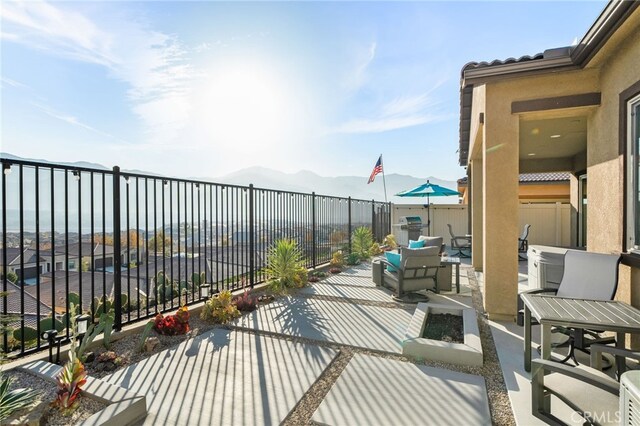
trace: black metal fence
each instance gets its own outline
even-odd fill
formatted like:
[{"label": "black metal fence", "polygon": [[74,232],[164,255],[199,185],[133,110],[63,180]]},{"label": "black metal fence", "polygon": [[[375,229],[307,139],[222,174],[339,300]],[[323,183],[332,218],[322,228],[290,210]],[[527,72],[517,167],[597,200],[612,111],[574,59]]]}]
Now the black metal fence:
[{"label": "black metal fence", "polygon": [[2,349],[22,356],[48,346],[41,338],[42,331],[55,328],[69,339],[68,317],[83,312],[96,318],[103,313],[114,314],[116,330],[126,324],[202,300],[201,289],[209,285],[212,293],[227,289],[233,290],[265,281],[264,269],[268,248],[280,238],[295,239],[303,251],[307,268],[313,268],[329,261],[335,249],[349,249],[352,230],[360,226],[370,227],[379,242],[390,232],[390,204],[373,201],[232,185],[123,172],[117,166],[110,170],[36,162],[0,159],[2,163],[1,190],[2,210],[0,270],[4,294],[0,299],[0,312],[14,317],[13,331],[2,335]]}]

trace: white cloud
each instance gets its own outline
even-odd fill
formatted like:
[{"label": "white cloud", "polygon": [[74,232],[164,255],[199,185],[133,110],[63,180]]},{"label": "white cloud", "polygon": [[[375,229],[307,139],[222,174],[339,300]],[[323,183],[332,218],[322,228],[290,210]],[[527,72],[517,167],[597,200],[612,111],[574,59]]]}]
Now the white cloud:
[{"label": "white cloud", "polygon": [[437,103],[429,96],[429,92],[418,95],[397,97],[378,108],[379,112],[372,117],[352,119],[332,129],[331,133],[377,133],[420,125],[441,120],[446,119],[446,115],[430,112],[437,107]]},{"label": "white cloud", "polygon": [[345,76],[345,85],[347,90],[351,91],[355,91],[357,90],[367,83],[368,70],[375,58],[377,50],[377,43],[374,40],[365,47],[361,45],[353,54],[354,64],[347,68],[347,72]]},{"label": "white cloud", "polygon": [[117,19],[104,16],[94,20],[73,9],[42,2],[5,2],[0,12],[5,30],[12,36],[7,39],[50,54],[106,67],[113,78],[126,82],[129,86],[128,95],[132,110],[142,121],[150,138],[158,143],[171,141],[186,124],[189,107],[189,82],[195,75],[185,56],[185,51],[176,37],[151,30],[145,25],[135,20]]},{"label": "white cloud", "polygon": [[126,142],[119,138],[113,135],[95,128],[82,122],[75,116],[69,115],[62,113],[42,104],[32,103],[32,105],[39,109],[49,116],[57,119],[67,123],[90,131],[94,133],[114,139],[121,142]]}]

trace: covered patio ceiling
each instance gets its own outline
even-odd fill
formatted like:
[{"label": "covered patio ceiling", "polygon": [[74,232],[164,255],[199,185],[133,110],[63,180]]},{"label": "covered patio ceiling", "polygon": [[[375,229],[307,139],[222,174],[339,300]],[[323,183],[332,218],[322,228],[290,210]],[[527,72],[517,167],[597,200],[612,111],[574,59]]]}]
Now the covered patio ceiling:
[{"label": "covered patio ceiling", "polygon": [[587,133],[587,117],[584,113],[566,114],[566,112],[559,117],[522,116],[520,120],[519,133],[519,149],[520,173],[563,171],[575,172],[584,169],[586,165]]}]

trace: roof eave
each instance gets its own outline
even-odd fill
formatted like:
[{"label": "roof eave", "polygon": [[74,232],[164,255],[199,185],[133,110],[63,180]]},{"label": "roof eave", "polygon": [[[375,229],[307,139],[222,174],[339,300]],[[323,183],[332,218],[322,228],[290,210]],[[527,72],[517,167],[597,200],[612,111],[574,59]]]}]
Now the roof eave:
[{"label": "roof eave", "polygon": [[552,69],[565,69],[576,68],[570,56],[570,55],[560,57],[523,62],[521,63],[512,63],[493,66],[474,68],[463,71],[464,78],[462,83],[462,87],[471,84],[475,81],[480,80],[485,81],[490,78],[494,77],[543,71],[548,71]]}]

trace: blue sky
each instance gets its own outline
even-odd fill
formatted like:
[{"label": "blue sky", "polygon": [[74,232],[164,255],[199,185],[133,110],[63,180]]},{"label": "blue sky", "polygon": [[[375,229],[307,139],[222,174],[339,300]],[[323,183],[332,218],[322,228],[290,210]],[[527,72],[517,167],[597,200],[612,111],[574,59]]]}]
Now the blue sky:
[{"label": "blue sky", "polygon": [[3,2],[1,10],[1,151],[21,156],[56,161],[87,161],[183,177],[214,177],[256,165],[292,172],[307,169],[324,176],[369,175],[379,154],[383,153],[386,172],[454,180],[465,174],[457,162],[460,69],[467,62],[535,54],[549,48],[571,45],[582,37],[604,7],[605,2],[472,2],[232,2]]}]

